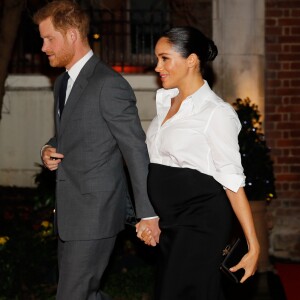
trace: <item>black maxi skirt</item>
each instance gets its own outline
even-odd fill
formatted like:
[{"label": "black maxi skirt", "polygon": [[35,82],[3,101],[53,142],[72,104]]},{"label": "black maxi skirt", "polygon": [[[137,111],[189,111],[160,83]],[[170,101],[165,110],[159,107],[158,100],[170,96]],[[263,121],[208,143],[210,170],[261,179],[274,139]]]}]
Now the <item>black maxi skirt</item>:
[{"label": "black maxi skirt", "polygon": [[161,235],[159,244],[160,256],[158,263],[158,272],[156,280],[155,300],[223,300],[224,298],[221,286],[221,273],[219,268],[222,257],[222,250],[228,241],[230,236],[233,224],[233,213],[230,203],[222,186],[212,177],[193,169],[172,167],[151,163],[149,168],[148,185],[148,190],[151,202],[160,218]]}]

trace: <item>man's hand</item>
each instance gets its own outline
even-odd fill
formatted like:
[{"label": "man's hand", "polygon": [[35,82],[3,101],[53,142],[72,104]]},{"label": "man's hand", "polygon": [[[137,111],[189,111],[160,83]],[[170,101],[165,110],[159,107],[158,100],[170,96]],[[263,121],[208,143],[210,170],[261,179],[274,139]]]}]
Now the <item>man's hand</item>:
[{"label": "man's hand", "polygon": [[158,225],[159,220],[158,216],[157,218],[149,219],[142,219],[136,226],[137,237],[144,241],[147,245],[156,246],[159,241],[160,232],[161,232]]},{"label": "man's hand", "polygon": [[64,156],[63,154],[59,153],[56,152],[56,148],[55,148],[51,146],[45,146],[42,150],[41,157],[45,167],[46,167],[50,170],[53,171],[57,169],[59,164],[62,160]]}]

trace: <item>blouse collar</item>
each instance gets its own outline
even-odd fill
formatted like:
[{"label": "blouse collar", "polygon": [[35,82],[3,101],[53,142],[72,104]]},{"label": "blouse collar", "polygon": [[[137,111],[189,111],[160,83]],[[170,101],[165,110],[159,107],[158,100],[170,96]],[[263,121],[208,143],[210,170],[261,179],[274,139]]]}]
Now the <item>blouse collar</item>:
[{"label": "blouse collar", "polygon": [[[159,114],[167,109],[169,109],[171,105],[171,99],[177,96],[179,92],[178,88],[168,89],[167,89],[162,88],[157,91],[156,103],[157,113]],[[204,84],[195,92],[191,95],[187,97],[184,101],[191,100],[193,106],[199,108],[203,103],[206,98],[210,95],[212,91],[209,86],[206,80],[204,80]]]}]

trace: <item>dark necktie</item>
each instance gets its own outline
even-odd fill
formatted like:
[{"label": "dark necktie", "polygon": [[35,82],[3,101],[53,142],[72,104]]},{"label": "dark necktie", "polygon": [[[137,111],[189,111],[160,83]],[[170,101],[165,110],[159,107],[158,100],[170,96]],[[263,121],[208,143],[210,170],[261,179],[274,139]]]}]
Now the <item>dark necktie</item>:
[{"label": "dark necktie", "polygon": [[61,118],[63,111],[65,103],[66,93],[67,85],[69,77],[69,75],[67,71],[66,71],[63,76],[62,79],[59,91],[59,113]]}]

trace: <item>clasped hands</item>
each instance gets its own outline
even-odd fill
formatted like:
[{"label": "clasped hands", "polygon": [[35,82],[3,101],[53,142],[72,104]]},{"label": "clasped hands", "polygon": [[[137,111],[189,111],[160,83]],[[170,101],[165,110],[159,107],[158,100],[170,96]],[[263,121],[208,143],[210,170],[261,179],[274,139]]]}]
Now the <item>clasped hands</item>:
[{"label": "clasped hands", "polygon": [[159,242],[160,230],[158,224],[159,220],[158,216],[157,218],[149,219],[142,219],[138,224],[137,222],[136,227],[137,237],[140,239],[147,245],[152,246],[156,246]]}]

